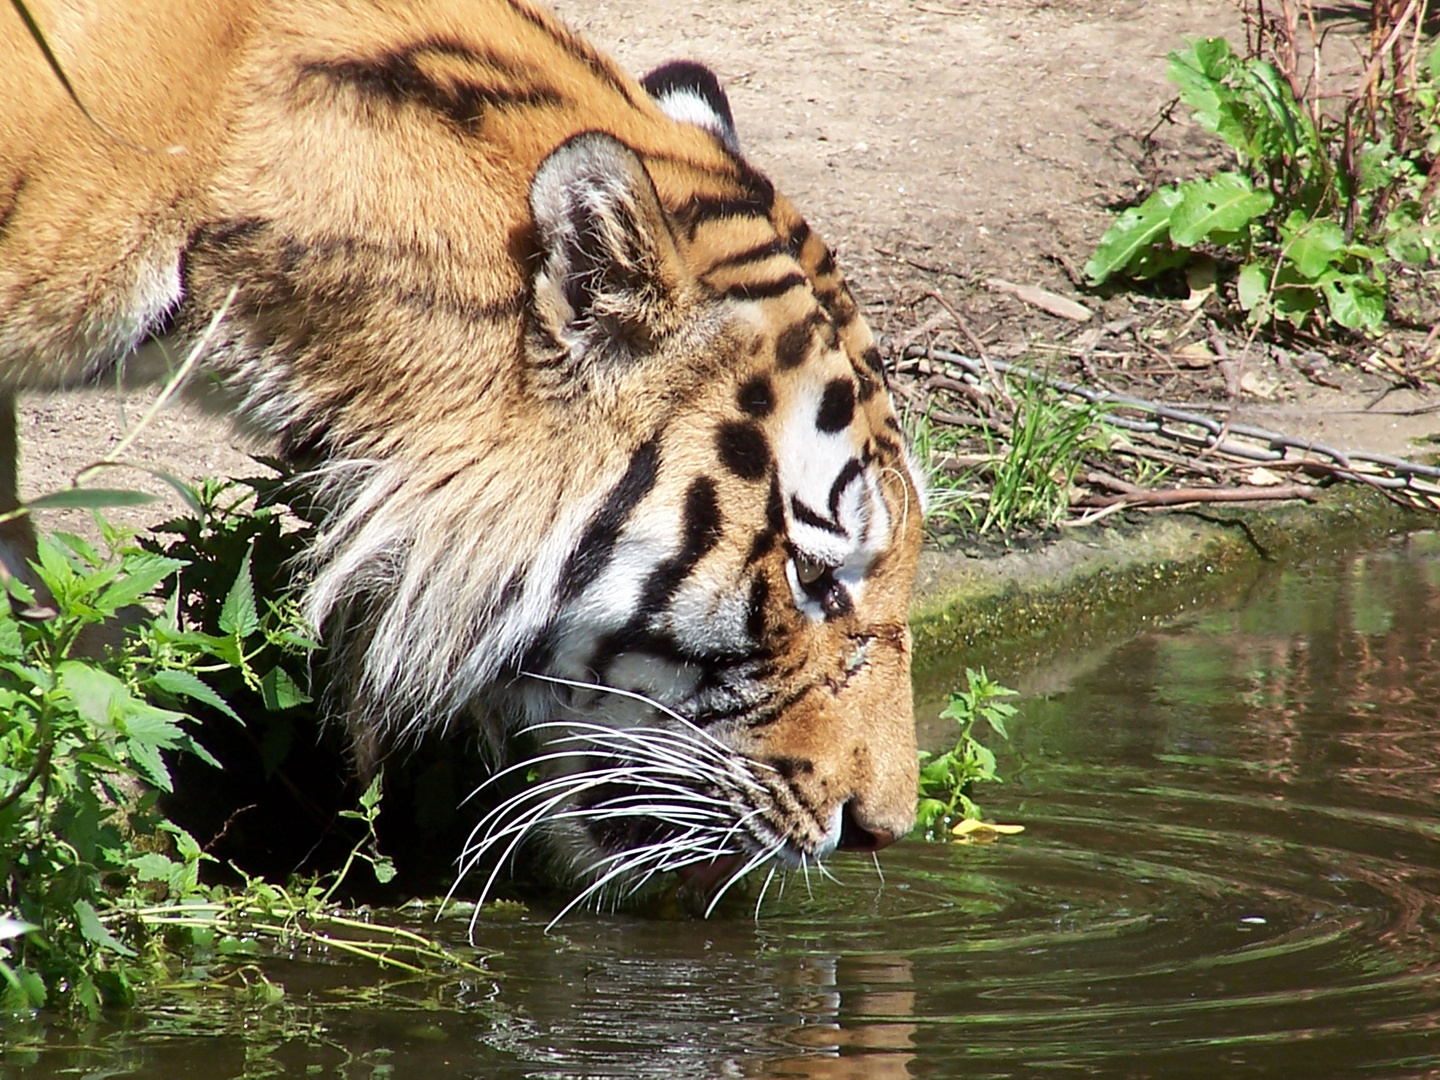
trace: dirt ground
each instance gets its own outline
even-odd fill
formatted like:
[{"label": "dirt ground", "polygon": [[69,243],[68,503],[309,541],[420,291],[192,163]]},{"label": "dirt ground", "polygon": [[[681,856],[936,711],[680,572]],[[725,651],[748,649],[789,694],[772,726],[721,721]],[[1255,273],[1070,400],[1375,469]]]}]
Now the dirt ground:
[{"label": "dirt ground", "polygon": [[[728,89],[745,150],[833,244],[873,323],[892,345],[936,336],[965,345],[935,292],[964,317],[980,342],[999,356],[1084,354],[1099,381],[1132,389],[1125,351],[1114,340],[1137,315],[1190,323],[1192,344],[1205,342],[1205,322],[1196,327],[1175,302],[1078,294],[1072,279],[1112,217],[1108,209],[1162,181],[1183,177],[1216,160],[1216,146],[1187,121],[1151,130],[1172,94],[1164,75],[1166,53],[1189,37],[1239,33],[1236,10],[1224,0],[797,0],[601,0],[561,0],[560,13],[637,73],[675,57],[693,57],[714,67]],[[1244,421],[1349,447],[1410,455],[1414,440],[1440,429],[1427,396],[1379,375],[1327,365],[1323,350],[1306,365],[1267,352],[1250,361]],[[32,397],[23,402],[24,490],[29,497],[54,488],[115,445],[147,400],[96,394]],[[126,456],[185,477],[253,472],[245,450],[223,423],[170,408]],[[1192,353],[1183,363],[1166,357],[1182,340],[1161,334],[1146,345],[1148,391],[1178,402],[1236,392],[1236,371]],[[1097,314],[1086,339],[1079,324],[1045,314],[986,284],[994,278],[1041,286],[1087,303]],[[123,481],[164,493],[164,485],[138,473]],[[74,527],[74,520],[52,516],[41,525]],[[153,520],[169,511],[149,507],[136,520]]]}]

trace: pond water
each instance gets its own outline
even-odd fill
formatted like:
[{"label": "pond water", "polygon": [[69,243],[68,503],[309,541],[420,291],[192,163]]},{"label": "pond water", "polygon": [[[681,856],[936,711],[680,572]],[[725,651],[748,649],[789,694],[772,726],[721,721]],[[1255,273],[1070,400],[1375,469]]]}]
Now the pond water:
[{"label": "pond water", "polygon": [[[158,1013],[31,1043],[4,1055],[0,1076],[249,1077],[807,1077],[1393,1077],[1440,1076],[1440,555],[1437,537],[1419,534],[1362,555],[1289,569],[1262,581],[1242,604],[1193,616],[1066,667],[1063,688],[1025,701],[1000,765],[1009,782],[977,793],[990,813],[1027,831],[987,847],[904,843],[882,855],[883,883],[867,859],[835,859],[836,881],[790,879],[754,919],[745,905],[709,922],[573,915],[547,936],[543,913],[480,921],[476,940],[492,976],[461,983],[395,985],[369,967],[273,961],[266,970],[289,991],[283,1004],[208,1012],[183,994]],[[1057,673],[1003,673],[1005,680],[1056,685]]]}]

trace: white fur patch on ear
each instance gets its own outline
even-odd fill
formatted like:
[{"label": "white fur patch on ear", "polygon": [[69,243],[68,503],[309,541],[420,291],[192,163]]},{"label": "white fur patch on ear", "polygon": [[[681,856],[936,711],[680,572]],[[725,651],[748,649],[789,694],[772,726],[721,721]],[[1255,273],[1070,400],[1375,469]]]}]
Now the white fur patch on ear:
[{"label": "white fur patch on ear", "polygon": [[740,146],[728,100],[715,74],[703,65],[690,61],[676,61],[656,69],[644,77],[642,85],[661,110],[674,121],[699,127],[710,132],[732,153],[740,154]]}]

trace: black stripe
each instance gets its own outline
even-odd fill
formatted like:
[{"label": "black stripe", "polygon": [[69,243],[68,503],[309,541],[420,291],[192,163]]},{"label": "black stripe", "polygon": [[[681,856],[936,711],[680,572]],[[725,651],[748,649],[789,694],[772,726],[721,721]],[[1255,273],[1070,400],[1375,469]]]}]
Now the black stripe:
[{"label": "black stripe", "polygon": [[748,603],[746,626],[746,631],[751,640],[758,643],[763,636],[766,623],[766,610],[769,600],[769,581],[761,574],[757,574],[752,583]]},{"label": "black stripe", "polygon": [[788,694],[779,700],[772,699],[766,707],[753,709],[746,722],[747,729],[755,730],[773,723],[787,712],[795,704],[816,688],[814,684],[809,684]]},{"label": "black stripe", "polygon": [[850,378],[841,377],[830,380],[826,385],[816,417],[816,426],[821,432],[831,434],[839,432],[847,428],[853,419],[856,398],[854,382]]},{"label": "black stripe", "polygon": [[[401,269],[408,265],[428,266],[433,258],[417,245],[380,243],[353,236],[324,236],[313,239],[271,236],[271,223],[256,218],[204,224],[192,232],[181,256],[182,283],[187,283],[192,266],[207,264],[223,278],[240,252],[261,253],[259,263],[266,271],[249,270],[249,280],[241,298],[242,309],[270,307],[274,301],[293,302],[303,299],[311,311],[326,313],[332,323],[371,309],[381,295],[400,305],[427,315],[439,313],[472,325],[516,318],[523,311],[525,296],[519,291],[493,300],[463,296],[429,279],[429,270],[418,271],[412,278],[400,273],[376,275],[368,271],[354,272],[347,268],[358,261]],[[306,269],[325,269],[324,275],[301,273]],[[303,281],[307,285],[302,296],[297,286]],[[343,269],[328,268],[333,262]],[[263,252],[268,245],[274,254]]]},{"label": "black stripe", "polygon": [[827,246],[823,251],[822,255],[816,265],[815,270],[816,275],[822,277],[827,277],[833,274],[836,269],[836,265],[833,254]]},{"label": "black stripe", "polygon": [[773,256],[788,254],[786,247],[780,240],[773,240],[719,260],[700,276],[706,278],[719,269],[740,266],[762,261]]},{"label": "black stripe", "polygon": [[798,258],[811,234],[811,230],[808,224],[802,220],[789,237],[789,248],[792,254]]},{"label": "black stripe", "polygon": [[779,485],[778,476],[772,475],[766,510],[767,527],[755,535],[746,563],[747,567],[771,551],[779,537],[784,533],[786,526],[783,505],[783,498]]},{"label": "black stripe", "polygon": [[737,391],[737,405],[744,413],[761,420],[772,413],[776,403],[773,383],[766,374],[757,374],[748,379]]},{"label": "black stripe", "polygon": [[[396,105],[418,103],[447,118],[451,123],[471,133],[478,128],[487,110],[498,108],[560,106],[567,99],[555,88],[532,85],[533,73],[516,70],[505,58],[443,39],[417,43],[370,59],[316,60],[301,65],[302,76],[320,76],[337,85],[351,87],[363,96]],[[455,57],[513,80],[518,86],[488,86],[472,80],[458,79],[441,82],[420,69],[419,60],[428,55]]]},{"label": "black stripe", "polygon": [[799,323],[789,327],[776,337],[775,354],[777,363],[783,371],[802,365],[810,354],[815,329],[826,321],[818,311],[812,311]]},{"label": "black stripe", "polygon": [[722,535],[722,518],[715,481],[706,475],[693,479],[687,489],[683,517],[683,537],[680,550],[672,557],[661,562],[646,580],[637,609],[629,621],[632,626],[645,626],[651,616],[662,610],[702,558],[714,548]]},{"label": "black stripe", "polygon": [[658,477],[660,458],[659,436],[655,436],[645,442],[633,452],[624,474],[609,493],[604,503],[591,519],[578,545],[570,554],[560,576],[559,596],[562,603],[574,599],[597,579],[611,560],[622,527],[638,505],[654,487]]},{"label": "black stripe", "polygon": [[755,202],[764,205],[767,218],[773,208],[775,197],[775,188],[769,179],[749,166],[743,160],[736,163],[740,170],[738,180]]},{"label": "black stripe", "polygon": [[570,33],[552,17],[515,0],[509,0],[509,5],[514,12],[530,24],[540,29],[550,36],[554,43],[569,55],[585,64],[593,74],[637,109],[641,107],[641,103],[633,93],[629,84],[606,60],[586,42]]},{"label": "black stripe", "polygon": [[716,197],[694,196],[675,211],[676,221],[687,230],[690,239],[694,239],[699,226],[704,223],[723,219],[749,217],[768,218],[770,206],[749,196]]},{"label": "black stripe", "polygon": [[747,421],[730,421],[720,425],[716,432],[716,451],[721,462],[730,472],[746,480],[758,480],[764,477],[771,463],[770,449],[764,431],[759,424]]},{"label": "black stripe", "polygon": [[839,516],[839,502],[845,490],[863,471],[862,463],[856,458],[852,457],[847,462],[835,479],[829,492],[828,505],[831,517],[838,522]]},{"label": "black stripe", "polygon": [[728,286],[724,291],[724,295],[730,298],[740,300],[751,300],[771,298],[782,295],[797,287],[808,285],[808,280],[803,274],[793,273],[771,281]]},{"label": "black stripe", "polygon": [[848,537],[848,532],[837,522],[825,518],[803,503],[797,495],[792,495],[790,501],[792,513],[797,520],[807,525],[844,537]]}]

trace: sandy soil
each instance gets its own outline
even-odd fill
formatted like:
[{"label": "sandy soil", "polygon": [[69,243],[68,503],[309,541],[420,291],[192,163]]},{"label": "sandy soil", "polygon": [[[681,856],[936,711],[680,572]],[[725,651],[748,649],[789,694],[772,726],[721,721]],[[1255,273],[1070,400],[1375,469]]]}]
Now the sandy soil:
[{"label": "sandy soil", "polygon": [[[1235,31],[1235,10],[1223,0],[868,0],[828,4],[823,0],[745,0],[720,4],[689,0],[562,0],[562,14],[637,73],[681,55],[710,63],[727,85],[746,150],[834,244],[875,325],[892,338],[941,310],[927,293],[939,290],[1003,356],[1038,340],[1061,340],[1077,329],[986,287],[987,278],[1000,277],[1077,296],[1067,271],[1083,264],[1111,217],[1107,209],[1159,180],[1185,176],[1213,159],[1216,147],[1190,124],[1163,125],[1146,140],[1171,92],[1164,78],[1165,54],[1187,37]],[[1404,453],[1438,426],[1432,414],[1407,414],[1426,400],[1408,390],[1384,397],[1382,416],[1364,410],[1388,386],[1384,379],[1351,371],[1332,373],[1333,390],[1301,378],[1282,356],[1253,363],[1270,400],[1255,397],[1249,421],[1358,448]],[[33,396],[23,404],[24,492],[32,496],[61,484],[79,467],[102,456],[143,409],[144,398],[131,396],[122,410],[112,395]],[[184,476],[246,473],[254,469],[224,424],[172,408],[147,430],[127,457]],[[1114,325],[1133,311],[1131,300],[1080,297]],[[1175,401],[1191,398],[1204,379],[1185,377],[1162,386]],[[124,479],[163,493],[164,485],[139,473]],[[152,520],[170,511],[150,507],[137,520]],[[74,519],[52,517],[41,524],[74,526]]]}]

